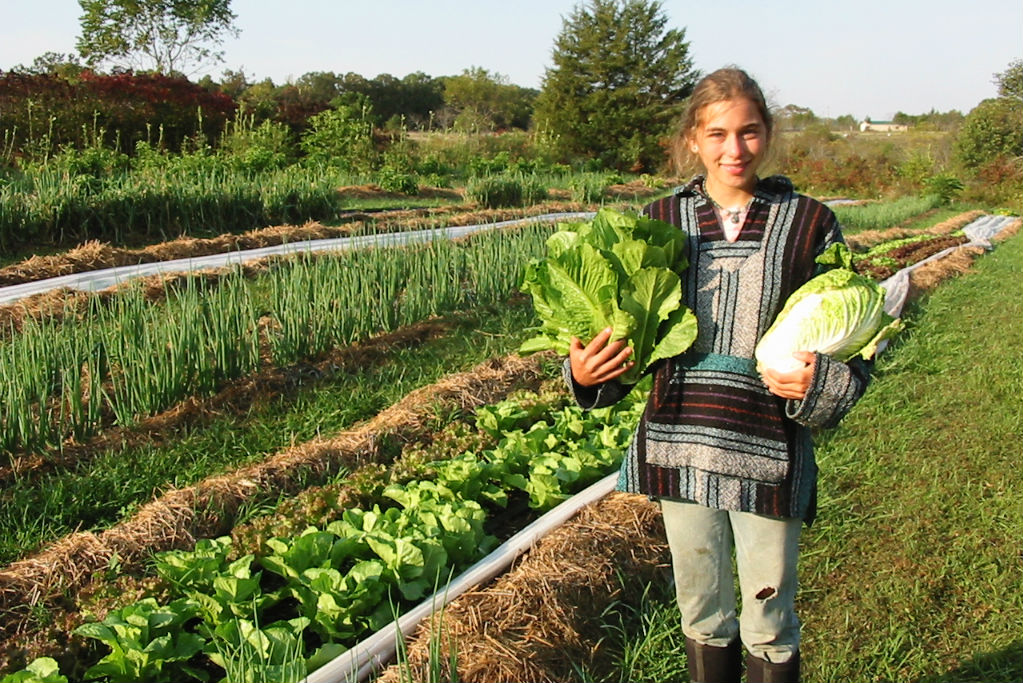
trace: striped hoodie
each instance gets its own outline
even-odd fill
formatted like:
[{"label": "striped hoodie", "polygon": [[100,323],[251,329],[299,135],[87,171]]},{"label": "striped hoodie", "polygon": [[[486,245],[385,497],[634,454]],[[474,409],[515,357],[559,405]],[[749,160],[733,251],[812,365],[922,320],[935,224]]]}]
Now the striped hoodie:
[{"label": "striped hoodie", "polygon": [[[698,319],[698,338],[687,352],[652,366],[653,384],[645,411],[621,467],[618,489],[647,495],[694,502],[714,508],[752,512],[778,517],[797,517],[811,523],[815,513],[817,472],[810,429],[835,425],[865,391],[869,378],[869,364],[858,361],[842,363],[818,353],[810,389],[802,400],[785,400],[770,393],[755,370],[754,346],[774,320],[790,294],[818,272],[814,259],[830,245],[843,239],[836,217],[824,204],[795,192],[789,180],[779,175],[759,180],[740,235],[735,243],[726,240],[715,208],[705,192],[700,175],[670,195],[644,207],[645,215],[672,223],[686,232],[689,266],[683,277],[684,301]],[[565,379],[583,408],[603,407],[619,400],[632,388],[615,381],[587,389],[575,383],[566,359]]]}]

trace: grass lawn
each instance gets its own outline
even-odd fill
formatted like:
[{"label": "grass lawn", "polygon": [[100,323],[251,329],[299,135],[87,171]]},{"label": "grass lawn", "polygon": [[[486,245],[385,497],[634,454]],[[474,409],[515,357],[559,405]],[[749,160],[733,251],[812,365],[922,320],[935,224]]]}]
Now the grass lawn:
[{"label": "grass lawn", "polygon": [[975,271],[940,286],[933,294],[905,313],[909,329],[878,361],[876,378],[867,395],[837,430],[821,436],[821,517],[805,537],[801,598],[809,681],[1023,681],[1023,600],[1018,540],[1023,529],[1022,486],[1017,469],[1023,426],[1023,354],[1022,239],[1017,236],[977,261]]}]

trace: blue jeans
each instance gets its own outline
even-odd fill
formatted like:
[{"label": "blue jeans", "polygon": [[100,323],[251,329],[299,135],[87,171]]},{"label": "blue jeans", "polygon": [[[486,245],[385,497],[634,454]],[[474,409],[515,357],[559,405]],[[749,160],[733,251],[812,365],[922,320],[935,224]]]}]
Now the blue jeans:
[{"label": "blue jeans", "polygon": [[[690,503],[660,500],[672,561],[676,593],[685,636],[705,645],[724,647],[739,636],[748,652],[754,656],[775,663],[788,661],[798,650],[800,625],[794,610],[794,600],[797,587],[796,565],[802,521],[798,519],[780,519],[749,513],[718,510]],[[741,615],[737,616],[737,602],[732,566],[733,545],[742,599]]]}]

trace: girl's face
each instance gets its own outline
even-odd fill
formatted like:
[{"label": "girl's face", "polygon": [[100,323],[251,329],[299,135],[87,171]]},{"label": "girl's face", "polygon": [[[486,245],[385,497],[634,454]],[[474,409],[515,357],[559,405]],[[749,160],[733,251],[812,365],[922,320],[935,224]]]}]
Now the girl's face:
[{"label": "girl's face", "polygon": [[697,154],[706,172],[706,190],[720,203],[746,202],[751,196],[756,182],[756,173],[768,149],[768,131],[756,105],[745,97],[716,102],[706,106],[699,117],[700,123],[688,138],[691,151]]}]

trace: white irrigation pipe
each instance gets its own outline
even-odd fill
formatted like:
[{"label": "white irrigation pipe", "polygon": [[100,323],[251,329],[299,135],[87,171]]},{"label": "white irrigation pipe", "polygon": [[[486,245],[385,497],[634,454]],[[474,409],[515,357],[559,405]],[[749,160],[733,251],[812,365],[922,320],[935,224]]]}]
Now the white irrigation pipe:
[{"label": "white irrigation pipe", "polygon": [[409,636],[423,619],[439,613],[447,603],[467,590],[489,581],[507,570],[514,560],[552,530],[564,523],[584,507],[599,500],[614,490],[618,474],[613,473],[565,501],[530,524],[487,556],[472,566],[447,586],[398,619],[306,677],[304,683],[353,683],[366,680],[372,672],[388,664],[395,654],[397,638]]},{"label": "white irrigation pipe", "polygon": [[300,241],[262,248],[105,269],[62,276],[0,288],[0,305],[11,303],[26,297],[62,288],[67,288],[85,291],[99,291],[122,284],[132,279],[145,276],[223,268],[235,264],[242,264],[274,256],[308,252],[321,252],[353,250],[377,246],[400,246],[426,242],[437,238],[456,239],[473,233],[531,223],[567,220],[588,220],[594,216],[593,212],[543,214],[539,216],[484,224],[355,236],[351,237]]}]

